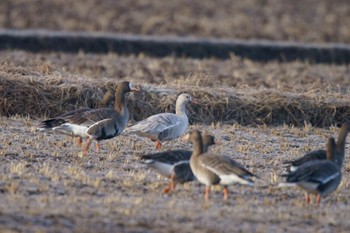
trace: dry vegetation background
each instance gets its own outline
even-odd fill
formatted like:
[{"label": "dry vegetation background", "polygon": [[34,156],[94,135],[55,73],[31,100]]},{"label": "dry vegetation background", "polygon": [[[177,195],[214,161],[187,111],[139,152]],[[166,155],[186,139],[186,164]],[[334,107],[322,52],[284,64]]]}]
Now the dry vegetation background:
[{"label": "dry vegetation background", "polygon": [[350,42],[350,30],[348,26],[350,19],[350,8],[347,0],[301,0],[297,1],[281,0],[252,0],[240,1],[222,0],[218,1],[184,0],[171,1],[155,0],[126,0],[122,1],[108,0],[79,0],[75,1],[55,0],[50,1],[38,0],[2,0],[0,4],[0,27],[13,28],[44,28],[58,30],[104,31],[135,34],[178,35],[188,35],[202,37],[213,37],[228,38],[233,37],[247,39],[293,40],[307,42],[341,42],[346,43]]},{"label": "dry vegetation background", "polygon": [[[121,56],[114,54],[97,55],[93,54],[35,53],[20,51],[0,51],[0,231],[7,232],[350,232],[350,226],[348,145],[343,173],[343,182],[337,191],[323,201],[320,208],[304,207],[302,191],[295,189],[281,189],[274,186],[280,180],[281,162],[299,156],[308,151],[324,147],[327,138],[338,134],[337,124],[349,118],[350,80],[349,65],[324,65],[301,62],[273,62],[261,63],[233,56],[228,60],[179,58],[175,57],[155,58],[139,55]],[[234,37],[248,39],[296,40],[306,42],[349,42],[350,5],[345,1],[257,1],[149,1],[72,1],[6,0],[0,2],[0,28],[46,28],[58,30],[110,31],[124,33],[168,35],[188,35],[200,37]],[[196,183],[180,185],[175,193],[169,195],[161,193],[167,181],[145,167],[137,158],[141,154],[155,152],[153,143],[135,136],[122,135],[102,143],[100,154],[96,154],[93,147],[86,158],[80,158],[71,138],[58,135],[39,134],[35,129],[41,119],[81,107],[96,107],[106,88],[126,79],[140,87],[141,91],[128,99],[133,122],[159,112],[173,111],[177,94],[185,91],[200,99],[200,104],[188,106],[192,127],[212,132],[223,144],[212,148],[215,152],[232,156],[269,183],[258,182],[256,187],[230,186],[231,196],[228,202],[223,202],[221,188],[215,188],[210,203],[203,202],[203,186]],[[192,148],[189,144],[179,141],[165,143],[165,149]]]}]

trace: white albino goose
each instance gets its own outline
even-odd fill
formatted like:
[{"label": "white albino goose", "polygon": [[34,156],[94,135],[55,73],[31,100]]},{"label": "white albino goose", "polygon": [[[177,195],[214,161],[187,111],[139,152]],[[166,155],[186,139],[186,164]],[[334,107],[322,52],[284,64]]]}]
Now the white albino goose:
[{"label": "white albino goose", "polygon": [[129,119],[129,113],[126,102],[126,93],[138,90],[131,87],[131,83],[125,81],[118,84],[115,94],[115,105],[114,109],[110,108],[94,109],[86,110],[88,109],[79,109],[54,118],[43,121],[39,129],[43,130],[46,129],[51,129],[60,133],[75,136],[73,137],[87,138],[87,142],[82,151],[82,155],[86,155],[86,154],[93,139],[97,141],[109,139],[119,135],[125,128]]},{"label": "white albino goose", "polygon": [[[297,159],[289,161],[284,161],[284,166],[287,172],[291,172],[295,171],[303,164],[309,161],[314,160],[327,160],[326,151],[327,150],[321,149],[319,150],[312,151]],[[348,133],[350,129],[350,125],[347,121],[341,125],[341,128],[338,137],[335,150],[335,163],[340,167],[344,166],[343,165],[345,150],[345,144]]]},{"label": "white albino goose", "polygon": [[310,194],[316,194],[316,206],[318,207],[320,203],[322,197],[326,196],[331,193],[335,191],[338,187],[341,181],[341,169],[335,162],[336,145],[333,137],[328,139],[326,155],[328,160],[311,160],[302,164],[298,169],[284,176],[286,177],[286,183],[280,183],[279,186],[290,186],[290,184],[299,186],[301,188],[306,191],[305,198],[306,204],[310,204]]},{"label": "white albino goose", "polygon": [[[164,192],[167,193],[175,190],[176,183],[181,183],[181,184],[195,180],[195,177],[190,167],[189,162],[192,152],[188,150],[171,150],[173,151],[158,152],[158,153],[143,155],[141,158],[147,166],[152,168],[162,175],[170,179],[170,181]],[[205,134],[203,137],[203,151],[207,153],[209,146],[216,144],[221,144],[215,140],[214,136]]]},{"label": "white albino goose", "polygon": [[[62,122],[56,119],[63,119],[77,115],[93,110],[92,108],[81,108],[76,110],[70,111],[54,118],[43,121],[39,126],[38,130],[43,131],[48,131],[52,130],[57,126],[59,126]],[[108,104],[113,100],[115,95],[115,91],[110,89],[104,94],[104,95],[98,105],[98,108],[104,108],[108,107]],[[82,145],[82,140],[81,136],[73,135],[69,132],[63,131],[59,132],[62,134],[67,134],[70,136],[76,137],[77,139],[76,143],[80,148]],[[97,141],[96,146],[97,152],[99,152],[100,145]]]},{"label": "white albino goose", "polygon": [[143,120],[138,122],[132,126],[128,127],[125,131],[127,133],[134,133],[140,136],[146,137],[151,139],[152,141],[156,141],[156,149],[160,149],[162,145],[161,142],[173,140],[179,138],[185,131],[188,126],[188,117],[186,113],[186,104],[192,101],[192,97],[188,94],[182,94],[178,96],[176,103],[176,113],[162,113],[151,116]]},{"label": "white albino goose", "polygon": [[250,172],[245,168],[241,165],[232,159],[228,157],[224,156],[218,156],[209,152],[203,153],[202,137],[200,132],[197,130],[193,130],[184,136],[183,139],[192,142],[194,148],[193,153],[190,159],[190,166],[194,174],[198,180],[202,183],[206,185],[205,194],[205,200],[207,201],[209,198],[210,189],[212,185],[220,184],[224,186],[223,193],[224,191],[224,200],[228,200],[228,185],[234,183],[238,183],[251,186],[254,185],[254,181],[250,178],[256,176]]}]

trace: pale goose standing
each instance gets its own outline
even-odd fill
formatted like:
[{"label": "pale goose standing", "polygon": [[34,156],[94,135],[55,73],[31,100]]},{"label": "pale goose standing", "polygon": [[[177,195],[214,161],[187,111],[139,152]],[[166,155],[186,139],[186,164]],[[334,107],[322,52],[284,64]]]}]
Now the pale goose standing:
[{"label": "pale goose standing", "polygon": [[[64,131],[60,131],[54,127],[60,126],[64,120],[62,120],[68,118],[83,114],[85,112],[87,112],[93,110],[92,108],[79,108],[81,109],[74,110],[63,114],[54,118],[46,120],[40,123],[38,130],[43,131],[49,131],[55,129],[56,132],[77,138],[76,144],[80,147],[82,146],[82,139],[80,136],[74,135],[73,136],[71,132]],[[108,104],[113,100],[115,95],[115,91],[110,89],[104,94],[104,95],[98,105],[98,108],[104,108],[108,107]],[[99,152],[99,148],[100,148],[99,144],[97,141],[96,146],[97,152]]]},{"label": "pale goose standing", "polygon": [[[296,185],[306,191],[305,200],[308,205],[310,202],[310,194],[316,194],[316,206],[318,207],[320,203],[322,197],[326,196],[331,193],[335,191],[338,187],[341,181],[341,168],[335,163],[335,159],[336,145],[333,137],[328,140],[326,154],[327,160],[312,160],[302,164],[297,170],[286,175],[282,175],[286,177],[286,183]],[[285,182],[278,185],[280,186],[284,186]]]},{"label": "pale goose standing", "polygon": [[[145,164],[147,164],[147,166],[152,168],[162,175],[171,179],[167,187],[164,191],[166,193],[175,190],[176,183],[182,183],[193,181],[195,177],[190,167],[189,162],[192,152],[188,150],[171,150],[173,151],[168,151],[151,154],[143,155],[140,160],[145,160]],[[203,151],[207,153],[209,146],[220,143],[215,140],[214,136],[205,134],[203,137]]]},{"label": "pale goose standing", "polygon": [[188,117],[186,113],[186,104],[193,101],[191,96],[188,94],[182,94],[178,96],[176,103],[176,113],[162,113],[151,116],[143,120],[138,122],[132,126],[128,127],[125,131],[125,133],[134,133],[140,136],[146,137],[151,139],[152,141],[156,141],[156,149],[160,149],[162,145],[161,142],[173,140],[178,138],[184,133],[188,126]]},{"label": "pale goose standing", "polygon": [[52,130],[65,134],[88,139],[82,151],[82,155],[86,154],[93,139],[97,141],[109,139],[119,135],[125,128],[129,119],[129,113],[126,102],[126,93],[138,90],[131,87],[131,83],[125,81],[118,84],[115,93],[115,105],[114,109],[108,108],[85,110],[81,110],[79,109],[70,113],[63,117],[56,117],[42,122],[42,128],[52,128]]},{"label": "pale goose standing", "polygon": [[206,185],[205,194],[205,200],[207,201],[209,197],[211,186],[214,185],[220,184],[224,186],[223,193],[224,191],[224,199],[227,200],[228,198],[228,185],[234,183],[238,183],[248,185],[254,185],[254,181],[250,178],[256,176],[241,165],[232,159],[228,157],[224,156],[218,156],[209,152],[203,154],[203,145],[201,133],[197,129],[183,136],[184,139],[189,141],[193,143],[194,150],[192,155],[190,159],[190,166],[194,174],[198,180],[202,183]]},{"label": "pale goose standing", "polygon": [[[287,161],[284,162],[284,166],[287,172],[292,172],[297,170],[300,166],[306,162],[313,160],[326,160],[326,150],[322,149],[318,150],[312,151],[299,158],[295,160]],[[345,144],[348,133],[350,128],[349,127],[349,123],[347,122],[342,124],[339,133],[336,145],[335,154],[335,163],[340,167],[344,166],[343,165],[345,150]]]}]

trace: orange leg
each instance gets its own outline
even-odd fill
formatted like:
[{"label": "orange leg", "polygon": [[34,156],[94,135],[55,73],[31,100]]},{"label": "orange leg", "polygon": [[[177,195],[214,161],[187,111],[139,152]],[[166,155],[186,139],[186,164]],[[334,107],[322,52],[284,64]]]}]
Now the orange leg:
[{"label": "orange leg", "polygon": [[92,141],[92,138],[89,138],[86,142],[85,148],[84,146],[82,153],[84,157],[87,153],[89,148]]},{"label": "orange leg", "polygon": [[98,141],[96,144],[96,152],[99,153],[100,151],[100,145]]},{"label": "orange leg", "polygon": [[229,191],[227,186],[225,186],[223,190],[224,196],[224,200],[227,201],[228,199],[228,197]]},{"label": "orange leg", "polygon": [[319,205],[321,201],[321,196],[322,195],[318,194],[316,196],[316,207],[319,207]]},{"label": "orange leg", "polygon": [[77,137],[77,138],[76,142],[77,146],[81,147],[82,145],[82,138],[81,137]]},{"label": "orange leg", "polygon": [[310,204],[310,197],[309,193],[305,193],[305,201],[307,205]]},{"label": "orange leg", "polygon": [[164,193],[169,193],[170,191],[174,191],[176,187],[175,178],[175,174],[173,174],[170,179],[170,181],[167,187],[164,191]]},{"label": "orange leg", "polygon": [[161,140],[157,140],[155,145],[156,147],[156,149],[160,150],[162,146],[161,142],[159,141]]},{"label": "orange leg", "polygon": [[210,187],[211,186],[206,186],[205,191],[205,195],[204,198],[205,196],[205,201],[209,201]]}]

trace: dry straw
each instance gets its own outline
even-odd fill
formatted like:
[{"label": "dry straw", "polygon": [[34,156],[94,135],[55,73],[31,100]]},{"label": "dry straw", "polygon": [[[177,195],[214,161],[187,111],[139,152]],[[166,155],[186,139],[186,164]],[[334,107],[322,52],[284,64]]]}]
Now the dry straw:
[{"label": "dry straw", "polygon": [[[129,98],[129,107],[133,121],[137,121],[154,114],[161,112],[175,112],[175,102],[177,95],[183,92],[188,92],[198,99],[201,104],[189,106],[190,119],[191,123],[202,123],[209,124],[213,122],[231,123],[238,123],[243,125],[254,124],[266,124],[270,125],[289,124],[300,126],[310,123],[315,126],[323,127],[342,122],[350,117],[350,110],[346,102],[342,99],[328,98],[327,94],[323,95],[314,94],[310,95],[288,93],[275,91],[242,89],[203,87],[193,87],[166,89],[161,86],[142,86],[140,92],[136,93],[133,98]],[[15,114],[37,118],[56,116],[67,111],[83,107],[96,108],[105,91],[109,88],[113,88],[121,80],[115,80],[107,82],[87,81],[80,77],[63,77],[62,73],[56,73],[45,68],[38,71],[19,67],[7,68],[2,64],[0,75],[0,115],[10,116]]]}]

